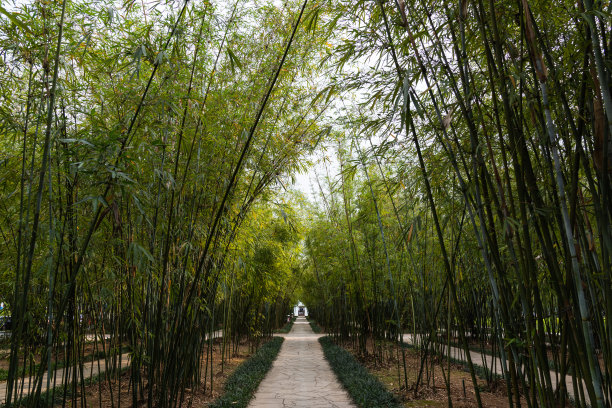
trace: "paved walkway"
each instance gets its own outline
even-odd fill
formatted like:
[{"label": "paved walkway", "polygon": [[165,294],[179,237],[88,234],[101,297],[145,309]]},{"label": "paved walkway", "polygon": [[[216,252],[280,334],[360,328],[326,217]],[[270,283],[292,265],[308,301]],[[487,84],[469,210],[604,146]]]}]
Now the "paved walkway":
[{"label": "paved walkway", "polygon": [[340,407],[355,407],[350,398],[338,381],[325,358],[318,340],[321,335],[314,334],[305,318],[298,316],[290,333],[284,336],[285,340],[279,354],[272,367],[260,385],[249,407],[253,408],[296,407]]}]

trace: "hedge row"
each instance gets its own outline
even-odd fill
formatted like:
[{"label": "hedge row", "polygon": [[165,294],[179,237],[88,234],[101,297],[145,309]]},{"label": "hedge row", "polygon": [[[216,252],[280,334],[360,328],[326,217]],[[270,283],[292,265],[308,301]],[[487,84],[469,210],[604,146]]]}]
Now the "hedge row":
[{"label": "hedge row", "polygon": [[374,408],[375,407],[403,407],[376,377],[370,374],[367,369],[356,360],[349,352],[333,343],[331,337],[326,336],[319,339],[326,357],[336,375],[355,403],[360,407]]},{"label": "hedge row", "polygon": [[275,337],[259,348],[259,350],[237,368],[229,377],[225,385],[225,390],[223,395],[210,405],[210,407],[218,408],[227,407],[246,407],[254,394],[257,388],[271,367],[273,362],[276,358],[281,347],[284,339],[280,337]]}]

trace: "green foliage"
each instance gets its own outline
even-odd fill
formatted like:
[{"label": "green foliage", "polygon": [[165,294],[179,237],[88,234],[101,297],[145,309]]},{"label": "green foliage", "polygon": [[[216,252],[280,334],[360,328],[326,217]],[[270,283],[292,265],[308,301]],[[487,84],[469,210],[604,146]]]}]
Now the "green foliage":
[{"label": "green foliage", "polygon": [[[612,213],[609,206],[612,182],[612,144],[606,135],[612,131],[612,95],[608,85],[611,69],[607,27],[611,17],[603,3],[585,0],[579,12],[568,1],[550,2],[534,0],[489,2],[406,0],[391,2],[338,0],[331,5],[331,18],[324,23],[331,46],[324,58],[335,67],[335,79],[318,96],[341,94],[343,108],[336,119],[336,143],[328,147],[337,158],[340,169],[319,178],[319,201],[306,237],[305,250],[308,261],[303,299],[329,331],[342,337],[356,336],[362,352],[368,352],[366,338],[398,338],[399,330],[432,336],[433,344],[446,341],[444,333],[458,332],[463,349],[468,347],[464,337],[469,334],[485,343],[505,346],[496,352],[509,371],[503,374],[511,383],[509,400],[527,396],[531,405],[562,406],[567,396],[554,394],[550,368],[564,363],[579,370],[588,386],[582,402],[606,407],[612,366],[611,330],[604,318],[612,314]],[[527,386],[532,378],[540,378],[546,384],[536,396]],[[526,356],[526,370],[516,370],[516,356]],[[552,348],[556,362],[550,367],[547,354]]]},{"label": "green foliage", "polygon": [[[326,46],[316,27],[325,12],[309,5],[304,15],[311,16],[308,31],[299,17],[303,2],[239,2],[181,1],[177,4],[70,0],[47,3],[31,0],[0,8],[0,209],[0,301],[9,305],[14,323],[9,384],[23,368],[16,363],[31,355],[45,364],[48,351],[54,356],[64,349],[80,350],[83,336],[108,334],[112,343],[128,341],[134,353],[134,384],[147,384],[151,392],[131,387],[134,401],[146,394],[153,406],[172,406],[203,376],[201,360],[205,332],[221,325],[230,341],[247,338],[253,342],[280,326],[293,299],[302,264],[299,258],[300,222],[291,200],[278,195],[322,136],[324,105],[312,101],[324,85],[315,79],[321,68],[314,57]],[[83,362],[82,352],[74,352],[68,365]],[[26,370],[26,375],[36,376],[47,371],[43,368]],[[146,371],[148,378],[143,382],[139,373]]]},{"label": "green foliage", "polygon": [[[589,400],[608,405],[612,359],[612,328],[606,320],[612,315],[612,173],[609,2],[573,1],[339,0],[309,3],[299,19],[303,2],[258,1],[153,3],[69,0],[53,2],[28,0],[0,6],[0,302],[5,302],[19,327],[12,346],[10,382],[17,378],[16,362],[34,354],[46,360],[48,334],[53,355],[65,347],[77,350],[83,334],[111,333],[112,341],[129,339],[140,372],[147,365],[148,383],[155,406],[173,405],[200,377],[201,334],[221,324],[229,337],[259,338],[283,324],[287,309],[300,296],[326,329],[345,338],[357,335],[361,349],[367,349],[366,338],[387,338],[404,329],[419,334],[455,331],[509,347],[506,354],[527,359],[506,375],[533,406],[555,406],[557,396],[550,386],[532,394],[527,386],[535,378],[550,379],[546,343],[565,348],[553,357],[558,367],[565,352],[574,377],[585,381]],[[281,194],[317,146],[336,158],[337,175],[327,156],[316,204]]]},{"label": "green foliage", "polygon": [[349,352],[335,344],[330,336],[326,336],[319,339],[326,358],[340,381],[355,403],[360,407],[366,408],[373,407],[379,408],[386,407],[398,408],[402,406],[380,381],[370,374],[367,369],[356,360]]},{"label": "green foliage", "polygon": [[314,333],[322,333],[323,331],[323,329],[313,320],[309,318],[309,324]]},{"label": "green foliage", "polygon": [[224,394],[211,404],[210,407],[218,408],[225,407],[238,407],[245,408],[253,396],[259,385],[271,367],[282,345],[284,338],[276,337],[261,346],[250,358],[239,366],[230,376],[227,380],[225,387]]},{"label": "green foliage", "polygon": [[285,334],[290,332],[296,319],[296,317],[293,317],[290,321],[285,324],[281,329],[276,330],[276,333],[283,333]]}]

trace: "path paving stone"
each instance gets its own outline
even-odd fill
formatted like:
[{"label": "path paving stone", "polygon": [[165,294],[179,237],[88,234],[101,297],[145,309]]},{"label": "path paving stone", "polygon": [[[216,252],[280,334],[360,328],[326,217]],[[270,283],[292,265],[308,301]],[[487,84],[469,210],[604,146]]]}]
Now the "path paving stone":
[{"label": "path paving stone", "polygon": [[321,335],[314,334],[305,317],[297,317],[290,334],[284,335],[285,339],[278,356],[270,370],[260,385],[249,407],[254,408],[295,407],[310,407],[314,408],[333,407],[343,408],[348,407],[355,407],[347,392],[343,389],[325,358],[318,340]]}]

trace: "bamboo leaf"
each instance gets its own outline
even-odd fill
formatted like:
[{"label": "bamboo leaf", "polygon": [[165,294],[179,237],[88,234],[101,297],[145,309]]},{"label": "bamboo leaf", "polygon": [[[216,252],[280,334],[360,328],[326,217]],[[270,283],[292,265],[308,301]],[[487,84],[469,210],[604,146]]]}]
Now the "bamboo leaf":
[{"label": "bamboo leaf", "polygon": [[8,19],[16,25],[18,26],[28,33],[32,33],[31,31],[23,21],[21,21],[20,15],[19,13],[11,12],[7,11],[5,8],[0,5],[0,14],[1,14],[5,15]]}]

